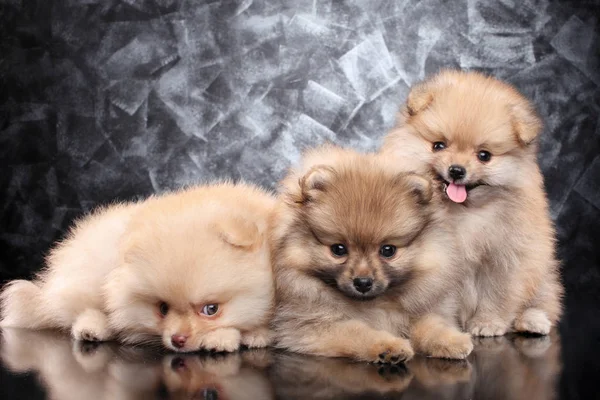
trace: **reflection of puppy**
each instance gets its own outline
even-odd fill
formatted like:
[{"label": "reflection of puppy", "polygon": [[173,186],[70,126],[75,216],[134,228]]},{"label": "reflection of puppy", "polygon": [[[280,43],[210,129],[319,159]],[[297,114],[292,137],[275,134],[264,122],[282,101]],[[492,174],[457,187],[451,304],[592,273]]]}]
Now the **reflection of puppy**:
[{"label": "reflection of puppy", "polygon": [[472,356],[476,378],[471,398],[495,399],[496,398],[521,400],[534,400],[551,399],[556,397],[556,389],[561,372],[560,351],[560,341],[552,332],[550,336],[528,338],[524,336],[492,338],[482,338],[475,341],[475,347]]},{"label": "reflection of puppy", "polygon": [[472,373],[472,366],[470,362],[466,360],[449,360],[420,357],[416,357],[408,363],[408,367],[414,376],[412,383],[402,398],[426,400],[431,399],[472,399],[472,388],[475,380]]},{"label": "reflection of puppy", "polygon": [[374,394],[387,395],[404,392],[412,380],[412,374],[403,366],[379,366],[360,363],[354,363],[344,359],[328,358],[320,358],[288,353],[278,355],[272,370],[272,380],[275,385],[275,390],[278,398],[287,399],[346,399],[368,395],[368,398],[375,398]]},{"label": "reflection of puppy", "polygon": [[409,368],[414,374],[419,383],[426,387],[432,388],[438,386],[454,385],[469,382],[471,379],[472,366],[467,360],[448,360],[436,358],[416,357],[411,360],[408,364]]},{"label": "reflection of puppy", "polygon": [[221,356],[167,356],[163,362],[164,368],[164,382],[170,399],[189,399],[191,394],[197,396],[192,398],[211,399],[262,399],[266,400],[274,398],[272,387],[263,372],[252,365],[245,362],[244,354],[229,354]]},{"label": "reflection of puppy", "polygon": [[3,326],[70,329],[75,339],[106,340],[116,337],[127,343],[162,343],[167,349],[185,352],[203,348],[224,351],[236,350],[241,343],[253,347],[265,346],[269,342],[267,326],[273,299],[273,282],[266,237],[267,220],[275,201],[270,195],[252,186],[223,183],[210,186],[202,186],[158,197],[153,197],[142,203],[114,205],[100,210],[79,221],[67,239],[56,247],[48,258],[48,267],[32,282],[20,280],[9,283],[1,294]]},{"label": "reflection of puppy", "polygon": [[[76,399],[89,398],[90,394],[103,399],[147,399],[152,398],[187,399],[191,398],[212,399],[256,399],[267,400],[273,398],[272,388],[261,366],[269,356],[264,349],[250,350],[239,353],[224,353],[213,355],[168,355],[164,357],[145,348],[117,347],[109,343],[81,343],[72,348],[69,338],[50,331],[32,331],[8,328],[2,331],[2,345],[0,354],[3,364],[12,372],[34,372],[42,383],[48,398],[59,399]],[[105,363],[96,362],[96,368],[92,371],[85,368],[89,358],[103,359]]]},{"label": "reflection of puppy", "polygon": [[196,355],[183,354],[149,358],[147,352],[131,356],[119,357],[110,366],[111,376],[105,398],[132,399],[147,399],[151,398],[166,399],[227,399],[231,400],[244,399],[263,399],[267,400],[272,398],[272,388],[262,369],[247,361],[246,355],[258,352],[265,358],[265,349],[243,351],[242,353],[228,353]]},{"label": "reflection of puppy", "polygon": [[510,330],[547,334],[560,317],[562,288],[558,276],[558,265],[554,253],[554,232],[543,187],[543,179],[536,160],[537,140],[542,125],[529,102],[509,85],[480,74],[446,71],[412,88],[402,113],[400,125],[387,136],[382,152],[391,156],[398,165],[408,171],[435,174],[439,180],[438,188],[444,199],[438,214],[456,228],[456,234],[464,251],[463,259],[471,271],[463,292],[462,319],[468,331],[474,335],[489,336],[501,335]]},{"label": "reflection of puppy", "polygon": [[[111,344],[98,344],[93,348],[83,349],[77,346],[73,347],[69,338],[52,331],[32,331],[8,328],[2,330],[2,339],[1,354],[2,362],[10,371],[19,373],[34,372],[44,388],[47,398],[58,399],[76,399],[89,398],[90,393],[99,394],[104,394],[107,376],[107,364],[114,357],[115,349]],[[87,367],[93,365],[93,369]]]},{"label": "reflection of puppy", "polygon": [[403,336],[408,335],[411,318],[416,319],[437,308],[447,319],[438,314],[425,317],[415,325],[411,337],[418,351],[437,357],[464,358],[472,348],[470,337],[452,327],[453,312],[450,302],[441,307],[445,295],[451,294],[459,278],[460,268],[453,265],[452,240],[441,221],[432,220],[431,215],[434,201],[429,181],[421,176],[394,172],[393,167],[376,156],[327,146],[308,153],[301,168],[291,173],[283,182],[283,192],[272,226],[272,245],[277,291],[278,307],[273,325],[276,332],[278,346],[297,352],[334,357],[349,357],[360,361],[398,363],[413,356],[413,348]]}]

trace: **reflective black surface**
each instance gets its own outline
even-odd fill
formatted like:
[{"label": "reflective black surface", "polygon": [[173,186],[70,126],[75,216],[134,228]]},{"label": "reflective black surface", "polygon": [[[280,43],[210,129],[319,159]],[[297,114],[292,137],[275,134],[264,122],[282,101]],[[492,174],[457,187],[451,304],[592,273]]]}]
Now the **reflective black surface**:
[{"label": "reflective black surface", "polygon": [[[561,358],[561,344],[557,333],[544,337],[511,336],[476,340],[475,350],[466,361],[452,361],[417,357],[404,366],[383,366],[350,362],[346,360],[311,357],[268,350],[248,350],[231,354],[194,354],[190,355],[164,354],[143,348],[121,347],[111,343],[102,344],[76,343],[60,333],[8,329],[3,331],[0,352],[2,362],[0,394],[2,399],[148,399],[398,399],[500,399],[547,400],[561,398],[560,381],[564,373]],[[594,392],[588,396],[571,398],[593,398]]]}]

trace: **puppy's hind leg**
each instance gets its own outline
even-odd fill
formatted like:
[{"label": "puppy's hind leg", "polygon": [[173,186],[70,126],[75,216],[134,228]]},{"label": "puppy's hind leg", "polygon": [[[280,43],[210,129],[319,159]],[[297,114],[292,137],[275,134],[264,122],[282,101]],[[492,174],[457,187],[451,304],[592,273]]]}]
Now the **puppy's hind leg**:
[{"label": "puppy's hind leg", "polygon": [[564,290],[560,282],[556,269],[558,264],[554,261],[554,268],[549,271],[536,289],[534,298],[527,303],[520,313],[518,313],[513,323],[513,327],[516,332],[524,332],[542,335],[548,335],[553,325],[557,323],[562,313],[562,306],[561,302]]},{"label": "puppy's hind leg", "polygon": [[25,280],[15,280],[8,283],[2,290],[0,294],[0,299],[1,315],[0,326],[7,327],[38,329],[58,328],[60,324],[56,320],[56,314],[51,308],[51,304],[44,299],[42,289],[33,282]]},{"label": "puppy's hind leg", "polygon": [[71,330],[71,334],[76,340],[85,341],[104,341],[112,339],[112,333],[108,326],[108,319],[105,313],[96,309],[88,308],[76,318]]}]

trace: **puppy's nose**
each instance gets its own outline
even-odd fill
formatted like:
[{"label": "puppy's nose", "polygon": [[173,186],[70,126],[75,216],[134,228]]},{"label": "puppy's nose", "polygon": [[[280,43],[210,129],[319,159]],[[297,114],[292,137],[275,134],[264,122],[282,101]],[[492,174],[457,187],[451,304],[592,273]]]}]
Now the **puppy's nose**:
[{"label": "puppy's nose", "polygon": [[171,340],[172,344],[177,348],[181,348],[185,345],[187,338],[187,336],[178,334],[174,334],[173,336],[172,334]]},{"label": "puppy's nose", "polygon": [[360,277],[354,279],[353,282],[354,287],[361,293],[365,293],[371,290],[371,289],[373,285],[373,279],[371,278]]},{"label": "puppy's nose", "polygon": [[465,177],[466,173],[466,169],[462,166],[458,165],[451,165],[448,171],[451,178],[455,180],[459,180]]}]

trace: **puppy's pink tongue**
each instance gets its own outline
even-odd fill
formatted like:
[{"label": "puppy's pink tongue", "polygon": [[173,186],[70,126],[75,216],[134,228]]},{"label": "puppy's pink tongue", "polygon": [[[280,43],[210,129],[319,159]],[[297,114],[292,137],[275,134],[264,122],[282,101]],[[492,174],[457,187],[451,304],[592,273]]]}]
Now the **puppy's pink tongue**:
[{"label": "puppy's pink tongue", "polygon": [[446,193],[451,200],[456,203],[460,203],[464,202],[467,198],[467,193],[465,185],[458,185],[454,183],[450,183],[446,189]]}]

